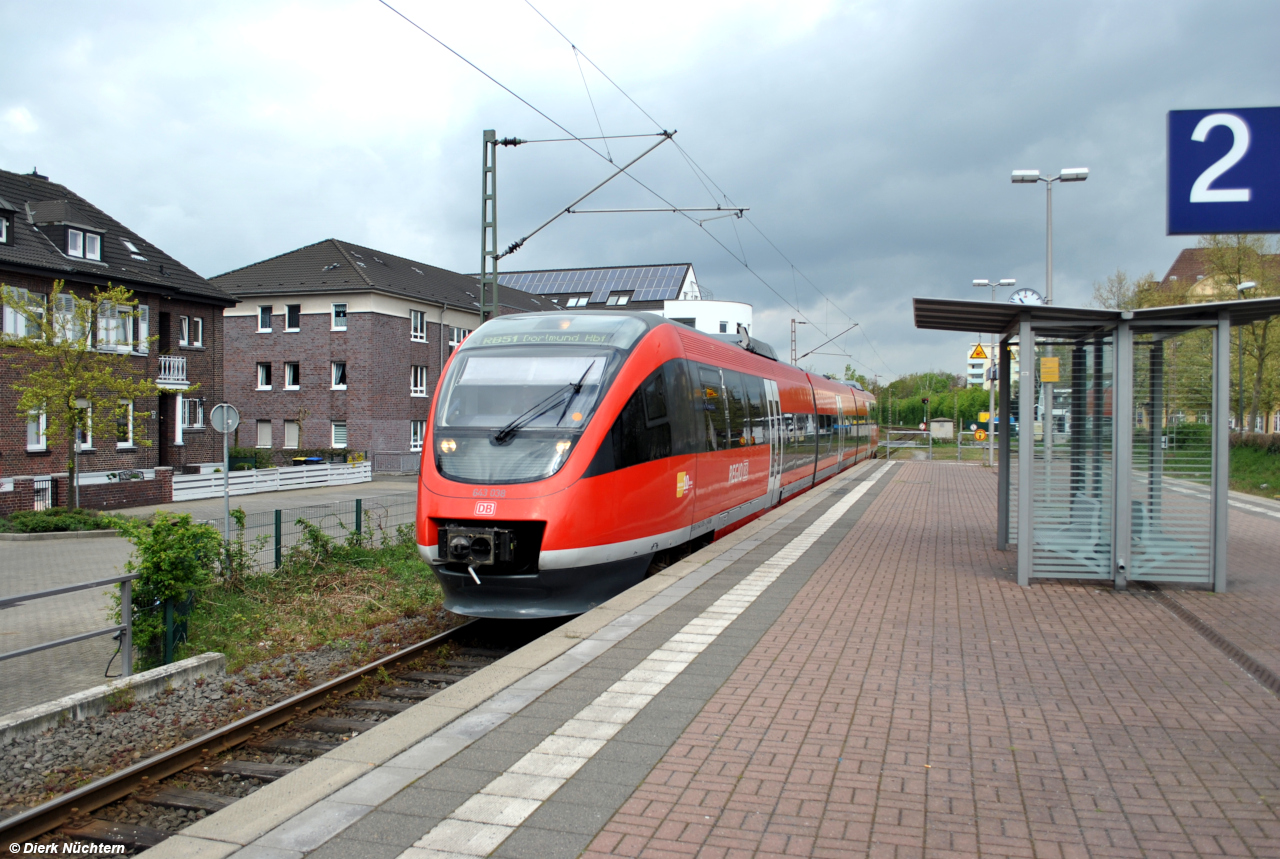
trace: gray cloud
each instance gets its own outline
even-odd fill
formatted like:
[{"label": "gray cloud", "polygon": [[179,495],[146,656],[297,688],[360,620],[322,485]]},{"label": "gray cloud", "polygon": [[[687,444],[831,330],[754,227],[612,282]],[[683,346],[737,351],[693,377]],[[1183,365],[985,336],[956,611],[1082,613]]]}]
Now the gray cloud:
[{"label": "gray cloud", "polygon": [[[917,332],[910,321],[913,294],[983,298],[970,279],[1009,276],[1040,290],[1044,279],[1044,191],[1009,184],[1010,169],[1089,166],[1090,181],[1055,192],[1055,292],[1059,303],[1084,303],[1093,283],[1117,268],[1163,271],[1189,239],[1164,236],[1164,121],[1169,108],[1274,105],[1280,68],[1272,45],[1280,11],[1272,2],[1060,3],[878,2],[790,8],[782,4],[540,4],[540,8],[681,141],[682,145],[840,310],[831,307],[744,222],[716,221],[706,227],[774,287],[776,295],[688,221],[673,215],[564,217],[508,262],[520,268],[690,260],[717,297],[751,301],[764,339],[786,346],[792,302],[834,334],[848,312],[863,328],[836,341],[860,369],[883,376],[935,367],[959,370],[965,337]],[[479,132],[489,127],[524,137],[556,136],[554,128],[374,2],[315,4],[5,4],[0,46],[10,62],[0,101],[0,168],[25,171],[34,166],[87,196],[202,273],[211,275],[333,235],[459,270],[478,268]],[[491,11],[403,0],[403,10],[579,134],[595,134],[596,124],[572,51],[524,5],[510,1]],[[499,153],[502,241],[514,240],[608,173],[609,165],[576,144],[548,144]],[[711,198],[669,143],[636,168],[635,175],[678,204],[705,205]],[[652,125],[588,66],[586,77],[606,132],[649,132]],[[592,203],[600,207],[658,203],[623,177]],[[812,357],[821,370],[842,369],[846,357]],[[613,144],[615,159],[640,150],[641,140]],[[801,352],[824,339],[816,329],[801,334]]]}]

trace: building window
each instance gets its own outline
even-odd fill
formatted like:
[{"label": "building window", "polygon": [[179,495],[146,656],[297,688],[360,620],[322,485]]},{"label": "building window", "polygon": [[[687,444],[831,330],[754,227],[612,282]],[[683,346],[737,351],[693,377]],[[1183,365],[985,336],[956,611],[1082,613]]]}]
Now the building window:
[{"label": "building window", "polygon": [[606,304],[612,306],[622,306],[628,304],[631,296],[631,294],[611,294],[607,299]]},{"label": "building window", "polygon": [[191,317],[189,324],[189,345],[199,347],[203,346],[203,317]]},{"label": "building window", "polygon": [[428,367],[421,365],[415,365],[411,367],[411,396],[416,397],[424,397],[428,396]]},{"label": "building window", "polygon": [[128,321],[130,332],[129,340],[133,345],[133,351],[139,354],[149,354],[149,307],[140,304],[135,309],[132,316]]},{"label": "building window", "polygon": [[91,233],[86,233],[84,245],[85,257],[87,259],[97,261],[101,261],[101,236]]},{"label": "building window", "polygon": [[[2,326],[3,334],[12,337],[38,336],[40,332],[39,320],[43,319],[43,313],[46,297],[41,294],[32,295],[28,290],[8,287],[2,297],[4,305]],[[18,308],[24,309],[29,313],[34,313],[37,318],[29,320]]]},{"label": "building window", "polygon": [[189,428],[198,429],[204,427],[204,416],[203,399],[184,398],[182,401],[182,424],[183,428]]},{"label": "building window", "polygon": [[455,327],[451,327],[451,332],[449,346],[455,347],[461,344],[466,337],[471,333],[471,329],[466,329]]},{"label": "building window", "polygon": [[134,448],[133,433],[134,406],[132,401],[121,400],[119,403],[120,407],[116,420],[116,433],[117,449]]},{"label": "building window", "polygon": [[587,305],[589,296],[575,296],[567,299],[565,305],[566,307],[570,308],[583,307]]},{"label": "building window", "polygon": [[301,305],[286,305],[286,331],[293,331],[295,332],[300,330],[300,317]]},{"label": "building window", "polygon": [[85,427],[76,429],[76,441],[79,442],[81,451],[93,451],[93,427],[92,408],[91,406],[85,410]]},{"label": "building window", "polygon": [[98,350],[112,352],[128,352],[132,350],[132,314],[128,309],[123,310],[111,302],[103,302],[99,306],[96,345]]},{"label": "building window", "polygon": [[284,366],[285,372],[284,390],[296,390],[300,388],[300,367],[299,363],[292,363],[286,362]]},{"label": "building window", "polygon": [[719,333],[728,333],[728,321],[719,321]]},{"label": "building window", "polygon": [[257,420],[257,439],[256,446],[259,448],[272,448],[272,422],[269,420]]},{"label": "building window", "polygon": [[272,365],[268,362],[261,362],[257,364],[257,390],[271,390],[272,386]]},{"label": "building window", "polygon": [[43,411],[38,412],[32,412],[29,416],[27,424],[27,450],[31,452],[47,450],[46,430],[47,426],[47,414]]},{"label": "building window", "polygon": [[347,304],[343,303],[336,303],[332,305],[332,330],[347,330]]},{"label": "building window", "polygon": [[86,329],[85,320],[80,311],[80,307],[83,303],[70,294],[63,293],[54,297],[53,307],[54,313],[54,334],[55,342],[62,342],[68,340],[82,340],[88,341],[92,332]]},{"label": "building window", "polygon": [[332,424],[332,448],[345,448],[347,445],[347,425],[345,421],[334,421]]},{"label": "building window", "polygon": [[258,333],[270,333],[272,330],[272,306],[260,306],[258,309]]},{"label": "building window", "polygon": [[67,256],[84,258],[84,234],[81,230],[68,229],[67,234]]},{"label": "building window", "polygon": [[295,420],[286,420],[284,423],[284,442],[283,447],[287,449],[298,449],[300,442],[300,423]]},{"label": "building window", "polygon": [[411,341],[416,342],[427,342],[427,320],[425,311],[411,310]]},{"label": "building window", "polygon": [[410,450],[415,452],[422,451],[426,425],[426,420],[410,420],[411,428],[411,433]]},{"label": "building window", "polygon": [[0,216],[0,244],[7,244],[9,240],[8,235],[8,220],[5,216]]},{"label": "building window", "polygon": [[345,361],[336,361],[331,363],[332,389],[337,390],[347,390],[347,370]]},{"label": "building window", "polygon": [[179,345],[184,346],[189,345],[190,327],[190,318],[186,316],[179,316]]}]

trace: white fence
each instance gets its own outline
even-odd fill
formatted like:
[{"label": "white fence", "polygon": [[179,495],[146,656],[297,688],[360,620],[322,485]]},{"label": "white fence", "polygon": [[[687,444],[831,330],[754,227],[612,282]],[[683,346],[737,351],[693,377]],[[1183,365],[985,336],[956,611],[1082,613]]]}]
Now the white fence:
[{"label": "white fence", "polygon": [[[232,472],[229,481],[230,495],[240,495],[314,487],[356,484],[372,480],[372,463],[366,461],[354,463],[333,463]],[[223,474],[175,475],[173,479],[173,501],[177,502],[217,497],[223,494]]]}]

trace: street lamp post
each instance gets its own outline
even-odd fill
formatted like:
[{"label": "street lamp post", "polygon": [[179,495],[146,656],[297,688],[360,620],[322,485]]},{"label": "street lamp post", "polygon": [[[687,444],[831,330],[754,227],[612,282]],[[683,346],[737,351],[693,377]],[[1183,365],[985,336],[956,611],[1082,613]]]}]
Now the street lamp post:
[{"label": "street lamp post", "polygon": [[[1089,172],[1088,168],[1063,168],[1056,177],[1042,177],[1038,170],[1015,170],[1012,174],[1012,183],[1019,184],[1045,183],[1046,193],[1046,289],[1045,304],[1053,305],[1052,186],[1054,182],[1079,182],[1087,180]],[[1044,422],[1043,434],[1046,464],[1047,469],[1052,460],[1052,442],[1054,417],[1053,398],[1054,386],[1052,382],[1042,383],[1042,403],[1047,403],[1047,418]],[[1022,360],[1035,360],[1034,344],[1022,344],[1020,356]],[[1052,355],[1052,346],[1046,348],[1046,355]]]},{"label": "street lamp post", "polygon": [[[1238,348],[1238,370],[1239,378],[1238,387],[1239,391],[1238,404],[1238,419],[1237,426],[1239,432],[1244,432],[1243,416],[1244,412],[1244,377],[1243,354],[1243,326],[1238,326],[1237,338]],[[1256,282],[1246,281],[1236,286],[1238,299],[1243,298],[1246,291],[1256,288]]]},{"label": "street lamp post", "polygon": [[[995,391],[997,381],[994,377],[992,371],[996,366],[995,338],[993,333],[990,337],[991,351],[988,356],[989,365],[986,373],[988,381],[989,395],[989,403],[987,429],[988,466],[994,468],[994,447],[993,443],[995,412]],[[1016,279],[1006,278],[998,281],[983,279],[973,279],[973,286],[978,287],[991,286],[991,301],[995,303],[995,293],[997,286],[1011,288],[1016,285]]]}]

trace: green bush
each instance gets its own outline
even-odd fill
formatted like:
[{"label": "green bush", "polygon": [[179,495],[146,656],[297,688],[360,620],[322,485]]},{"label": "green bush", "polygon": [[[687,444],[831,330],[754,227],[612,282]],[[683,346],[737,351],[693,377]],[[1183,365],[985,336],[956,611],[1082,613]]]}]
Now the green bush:
[{"label": "green bush", "polygon": [[1165,433],[1168,439],[1168,448],[1172,450],[1182,449],[1188,447],[1208,447],[1211,443],[1212,425],[1205,423],[1182,423],[1170,425],[1165,428]]},{"label": "green bush", "polygon": [[72,509],[53,507],[44,510],[36,511],[18,511],[11,514],[7,520],[0,520],[0,529],[18,533],[38,533],[84,531],[107,529],[115,527],[111,518],[101,516],[98,511],[80,508]]},{"label": "green bush", "polygon": [[1231,433],[1230,438],[1230,444],[1232,448],[1241,447],[1252,448],[1273,454],[1280,454],[1280,433],[1248,433]]},{"label": "green bush", "polygon": [[126,565],[127,573],[139,575],[132,588],[133,640],[141,655],[144,669],[160,663],[164,629],[163,605],[166,600],[180,602],[188,599],[211,583],[222,552],[222,540],[216,529],[206,524],[195,523],[189,514],[175,515],[159,510],[149,522],[119,518],[115,520],[122,534],[133,543],[136,552]]}]

